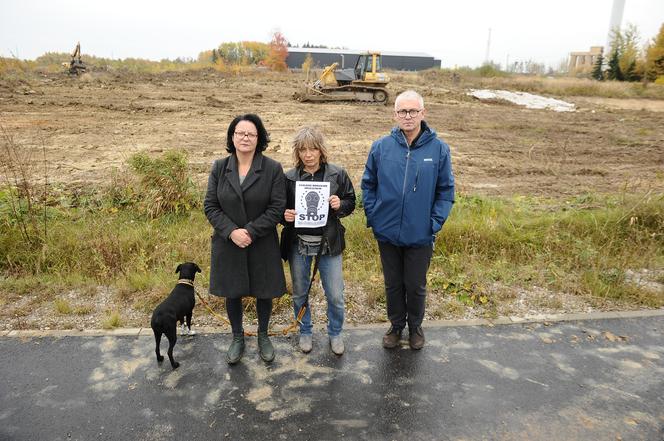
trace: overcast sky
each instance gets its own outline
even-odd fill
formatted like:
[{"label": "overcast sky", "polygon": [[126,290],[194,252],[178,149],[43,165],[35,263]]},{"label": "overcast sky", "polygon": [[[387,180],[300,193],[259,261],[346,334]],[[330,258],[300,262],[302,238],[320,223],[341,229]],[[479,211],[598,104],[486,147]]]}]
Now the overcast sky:
[{"label": "overcast sky", "polygon": [[[485,58],[489,29],[491,28],[490,59],[499,63],[532,60],[556,67],[573,51],[588,50],[590,46],[605,45],[613,0],[502,0],[372,1],[341,2],[256,0],[252,1],[162,0],[0,0],[0,55],[32,59],[46,52],[70,52],[80,39],[83,54],[117,58],[137,57],[158,60],[164,58],[193,57],[224,42],[248,40],[268,42],[274,30],[280,30],[292,44],[314,43],[360,50],[424,52],[442,60],[442,67],[481,65]],[[622,24],[632,23],[638,27],[643,43],[655,36],[664,21],[664,0],[626,0]]]}]

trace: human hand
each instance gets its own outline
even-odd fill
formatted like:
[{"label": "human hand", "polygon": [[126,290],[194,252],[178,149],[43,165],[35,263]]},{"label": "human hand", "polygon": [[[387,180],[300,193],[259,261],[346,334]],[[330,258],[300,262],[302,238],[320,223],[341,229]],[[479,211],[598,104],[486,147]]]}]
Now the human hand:
[{"label": "human hand", "polygon": [[240,248],[245,248],[251,244],[252,240],[250,235],[246,229],[242,228],[239,228],[232,231],[230,235],[231,240]]},{"label": "human hand", "polygon": [[286,209],[284,213],[284,217],[287,222],[294,222],[295,220],[296,214],[296,210],[294,209]]},{"label": "human hand", "polygon": [[340,198],[336,195],[332,195],[329,199],[329,203],[331,208],[336,211],[337,210],[340,208],[340,202],[341,204]]}]

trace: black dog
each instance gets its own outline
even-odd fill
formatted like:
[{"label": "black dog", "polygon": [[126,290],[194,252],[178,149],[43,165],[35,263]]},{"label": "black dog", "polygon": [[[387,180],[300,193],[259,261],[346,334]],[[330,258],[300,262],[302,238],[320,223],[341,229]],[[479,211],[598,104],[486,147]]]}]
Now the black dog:
[{"label": "black dog", "polygon": [[155,308],[151,320],[151,325],[155,337],[157,361],[162,362],[164,358],[160,353],[160,343],[162,334],[165,334],[169,342],[168,355],[172,368],[175,369],[180,365],[173,359],[173,349],[177,340],[177,321],[184,325],[186,317],[186,325],[191,331],[191,321],[193,309],[195,305],[194,287],[193,284],[196,272],[200,273],[201,269],[194,263],[189,262],[178,265],[175,272],[180,274],[180,279],[168,297]]}]

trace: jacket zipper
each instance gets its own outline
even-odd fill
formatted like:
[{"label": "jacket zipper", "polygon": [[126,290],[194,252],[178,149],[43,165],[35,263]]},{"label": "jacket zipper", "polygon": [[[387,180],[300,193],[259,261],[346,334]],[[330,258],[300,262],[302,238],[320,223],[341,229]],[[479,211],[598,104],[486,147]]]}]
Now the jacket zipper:
[{"label": "jacket zipper", "polygon": [[[411,151],[410,145],[408,143],[402,131],[401,133],[404,140],[408,150],[406,158],[406,163],[405,167],[404,180],[402,190],[402,198],[401,217],[401,221],[403,221],[403,215],[405,204],[405,199],[406,187],[408,171],[409,162]],[[398,236],[400,239],[401,226],[404,222],[400,222],[399,232]]]},{"label": "jacket zipper", "polygon": [[413,188],[413,192],[416,192],[419,176],[419,165],[416,170],[416,174],[415,183]]},{"label": "jacket zipper", "polygon": [[[402,200],[405,195],[407,179],[408,170],[410,154],[411,153],[411,149],[402,131],[401,133],[404,140],[408,150],[406,158],[406,166],[404,176],[404,180],[402,190]],[[403,211],[403,205],[402,207],[402,213]]]},{"label": "jacket zipper", "polygon": [[402,191],[402,197],[405,196],[408,169],[410,154],[411,152],[409,147],[408,152],[406,158],[406,167],[404,177],[404,181]]}]

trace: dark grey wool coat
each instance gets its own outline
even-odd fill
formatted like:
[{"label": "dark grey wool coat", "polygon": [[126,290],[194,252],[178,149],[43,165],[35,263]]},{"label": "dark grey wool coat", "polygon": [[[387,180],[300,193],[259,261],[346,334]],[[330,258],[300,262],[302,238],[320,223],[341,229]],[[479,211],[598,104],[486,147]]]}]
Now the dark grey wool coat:
[{"label": "dark grey wool coat", "polygon": [[[286,292],[285,279],[281,260],[276,226],[282,218],[286,204],[285,182],[282,165],[256,151],[250,170],[241,186],[239,181],[237,157],[233,154],[223,159],[216,160],[210,173],[204,205],[205,213],[214,230],[211,241],[210,293],[221,297],[234,298],[249,296],[263,299],[279,297]],[[229,237],[232,231],[238,228],[247,228],[253,242],[246,248],[237,247]]]}]

